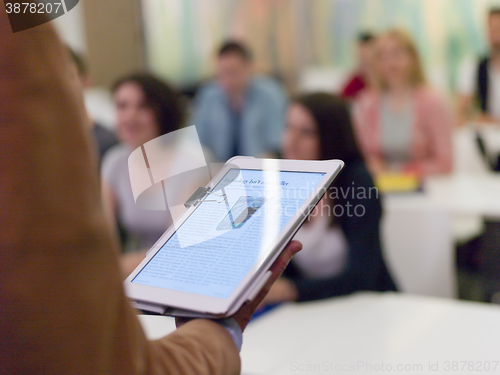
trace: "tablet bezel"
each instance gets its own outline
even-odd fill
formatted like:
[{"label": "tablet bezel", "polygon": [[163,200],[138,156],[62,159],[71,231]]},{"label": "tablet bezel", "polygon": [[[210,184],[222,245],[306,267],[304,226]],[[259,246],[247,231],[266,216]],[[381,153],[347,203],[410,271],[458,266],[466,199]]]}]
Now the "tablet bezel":
[{"label": "tablet bezel", "polygon": [[137,275],[149,262],[175,232],[176,228],[180,226],[196,210],[195,206],[186,209],[175,222],[159,239],[151,248],[141,263],[124,281],[124,286],[128,297],[132,300],[162,306],[198,312],[205,314],[222,315],[226,313],[242,295],[251,284],[255,277],[263,271],[262,267],[267,265],[267,261],[276,256],[276,252],[283,248],[283,242],[289,239],[290,235],[309,213],[311,204],[316,204],[345,165],[341,160],[314,161],[271,159],[260,159],[249,157],[235,157],[229,160],[206,187],[213,189],[226,174],[229,170],[234,168],[256,170],[273,170],[287,172],[311,172],[326,173],[323,178],[280,232],[274,243],[261,253],[268,255],[261,257],[244,277],[228,298],[213,297],[192,293],[179,291],[131,282]]}]

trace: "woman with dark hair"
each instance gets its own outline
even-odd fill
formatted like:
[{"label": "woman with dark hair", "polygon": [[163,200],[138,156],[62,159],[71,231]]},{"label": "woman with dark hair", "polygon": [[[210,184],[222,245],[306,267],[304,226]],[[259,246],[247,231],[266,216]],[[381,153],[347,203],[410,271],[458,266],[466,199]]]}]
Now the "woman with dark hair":
[{"label": "woman with dark hair", "polygon": [[285,277],[277,281],[263,303],[271,304],[289,300],[304,301],[320,299],[349,294],[360,290],[383,291],[396,289],[387,270],[382,256],[379,233],[379,227],[381,216],[381,206],[379,196],[364,162],[354,136],[349,112],[343,100],[330,94],[318,93],[300,97],[293,101],[288,111],[287,127],[283,138],[283,156],[288,159],[311,160],[342,159],[347,165],[295,238],[303,243],[303,250],[295,256],[284,273]]},{"label": "woman with dark hair", "polygon": [[[185,111],[181,103],[180,97],[177,91],[161,80],[148,73],[137,73],[120,78],[112,87],[116,107],[117,117],[118,135],[122,143],[135,143],[140,145],[154,138],[179,129],[184,121]],[[131,116],[131,111],[136,111],[137,118]]]},{"label": "woman with dark hair", "polygon": [[[171,218],[169,212],[164,210],[156,211],[142,209],[135,204],[129,177],[128,158],[131,152],[145,143],[163,135],[179,129],[184,121],[184,110],[178,93],[168,85],[154,76],[144,73],[140,73],[123,77],[116,82],[112,89],[116,109],[117,129],[117,135],[121,143],[110,150],[104,157],[102,169],[102,196],[104,206],[111,220],[116,220],[126,235],[127,243],[124,250],[131,252],[142,249],[146,250],[155,243],[171,223]],[[144,256],[142,251],[122,258],[124,273],[128,274]]]}]

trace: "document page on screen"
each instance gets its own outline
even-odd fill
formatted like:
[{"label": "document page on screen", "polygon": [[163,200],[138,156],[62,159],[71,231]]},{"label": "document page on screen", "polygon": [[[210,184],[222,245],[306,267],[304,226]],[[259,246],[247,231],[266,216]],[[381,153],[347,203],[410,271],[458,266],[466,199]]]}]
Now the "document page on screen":
[{"label": "document page on screen", "polygon": [[213,190],[214,194],[205,198],[148,263],[131,282],[213,297],[228,298],[252,267],[262,258],[263,254],[277,238],[279,233],[324,177],[323,173],[251,170],[247,169],[231,169]]}]

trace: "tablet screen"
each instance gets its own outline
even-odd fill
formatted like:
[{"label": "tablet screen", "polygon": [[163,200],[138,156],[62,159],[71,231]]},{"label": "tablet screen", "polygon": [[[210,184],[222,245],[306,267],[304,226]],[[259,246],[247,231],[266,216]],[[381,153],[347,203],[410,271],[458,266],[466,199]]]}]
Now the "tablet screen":
[{"label": "tablet screen", "polygon": [[265,259],[265,251],[271,251],[270,245],[276,241],[280,232],[324,177],[326,173],[306,172],[270,171],[243,169],[230,169],[211,193],[204,199],[136,276],[131,282],[152,286],[220,298],[228,298],[234,290],[256,263]]}]

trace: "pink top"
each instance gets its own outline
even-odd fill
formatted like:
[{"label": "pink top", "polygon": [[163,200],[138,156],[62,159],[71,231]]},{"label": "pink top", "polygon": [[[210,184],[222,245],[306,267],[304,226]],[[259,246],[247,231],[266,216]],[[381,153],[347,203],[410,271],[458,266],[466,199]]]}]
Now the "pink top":
[{"label": "pink top", "polygon": [[[445,99],[432,89],[424,87],[414,89],[413,96],[414,120],[411,150],[412,160],[403,166],[403,170],[414,172],[421,176],[432,174],[442,174],[451,172],[452,166],[452,131],[455,125],[455,119],[449,106]],[[381,97],[380,93],[374,90],[366,90],[360,94],[355,103],[354,122],[357,138],[362,151],[369,165],[373,165],[376,161],[383,161],[383,155],[380,123]]]}]

